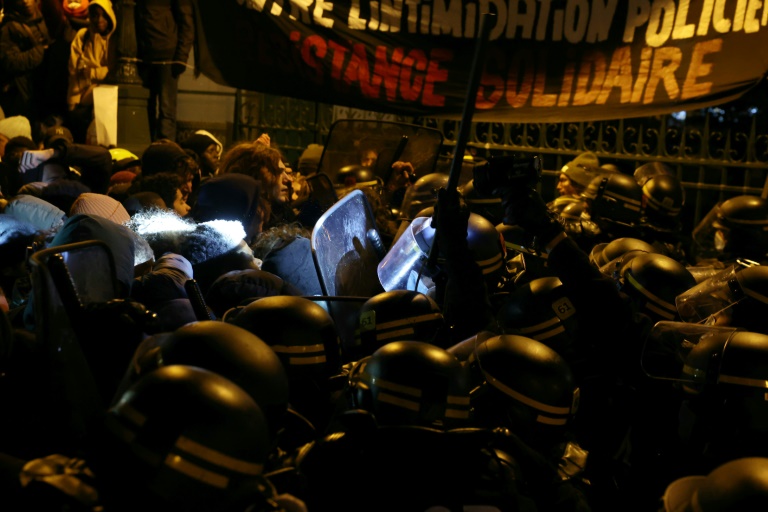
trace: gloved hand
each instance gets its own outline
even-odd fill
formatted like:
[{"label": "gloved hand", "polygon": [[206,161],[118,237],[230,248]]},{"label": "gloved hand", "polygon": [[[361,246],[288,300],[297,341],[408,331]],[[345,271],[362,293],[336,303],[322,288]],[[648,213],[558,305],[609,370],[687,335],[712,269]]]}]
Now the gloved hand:
[{"label": "gloved hand", "polygon": [[42,150],[30,150],[23,153],[19,163],[19,172],[23,174],[30,170],[35,168],[54,157],[54,149],[46,149]]},{"label": "gloved hand", "polygon": [[558,219],[557,215],[549,209],[540,194],[533,188],[520,195],[519,191],[509,192],[503,196],[502,201],[505,210],[504,225],[518,225],[531,235],[535,236],[540,249],[547,245],[553,239],[563,232],[563,228]]},{"label": "gloved hand", "polygon": [[449,259],[453,256],[460,254],[460,251],[468,251],[467,236],[468,224],[470,213],[466,205],[461,202],[459,193],[456,189],[448,190],[441,188],[438,192],[437,201],[432,219],[432,226],[436,231],[440,251]]},{"label": "gloved hand", "polygon": [[171,71],[173,78],[177,78],[186,71],[187,65],[179,62],[174,62],[171,66]]}]

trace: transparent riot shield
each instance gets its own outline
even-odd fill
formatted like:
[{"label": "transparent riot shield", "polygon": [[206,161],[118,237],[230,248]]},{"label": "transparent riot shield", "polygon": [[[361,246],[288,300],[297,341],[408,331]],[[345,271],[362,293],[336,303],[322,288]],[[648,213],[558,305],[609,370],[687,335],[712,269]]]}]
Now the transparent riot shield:
[{"label": "transparent riot shield", "polygon": [[[118,289],[114,263],[109,247],[101,241],[86,241],[52,248],[36,252],[30,257],[35,325],[35,337],[42,359],[41,366],[45,367],[50,390],[49,403],[40,403],[40,410],[46,410],[52,417],[51,428],[57,430],[55,435],[65,438],[62,442],[81,446],[97,426],[106,403],[106,397],[101,394],[91,367],[82,349],[80,338],[88,328],[82,316],[83,307],[90,303],[107,301],[117,297]],[[103,333],[106,342],[111,333]]]},{"label": "transparent riot shield", "polygon": [[[369,298],[384,291],[378,279],[377,266],[385,251],[377,230],[371,207],[364,193],[358,189],[343,197],[318,219],[311,236],[311,247],[320,282],[324,295]],[[337,326],[342,343],[347,347],[354,343],[354,332],[357,326],[357,316],[363,301],[337,301],[327,300],[328,310]]]},{"label": "transparent riot shield", "polygon": [[324,152],[317,171],[327,174],[335,186],[340,169],[354,165],[369,168],[374,175],[386,183],[390,175],[392,163],[396,161],[410,162],[413,166],[415,173],[413,180],[434,172],[443,140],[441,132],[435,129],[405,123],[371,120],[337,120],[330,128]]}]

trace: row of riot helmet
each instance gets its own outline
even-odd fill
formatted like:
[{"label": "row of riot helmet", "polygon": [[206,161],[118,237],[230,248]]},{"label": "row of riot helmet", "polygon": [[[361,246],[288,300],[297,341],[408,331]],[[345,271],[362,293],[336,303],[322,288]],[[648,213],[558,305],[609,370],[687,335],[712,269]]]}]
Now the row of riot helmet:
[{"label": "row of riot helmet", "polygon": [[[613,348],[631,345],[620,362],[618,352],[600,362],[617,366],[637,409],[626,413],[627,435],[611,459],[620,461],[621,470],[610,475],[613,482],[621,481],[619,494],[649,506],[659,496],[636,484],[644,477],[654,480],[650,488],[661,493],[668,482],[689,472],[703,473],[743,457],[764,457],[768,453],[762,436],[768,411],[764,402],[765,365],[761,361],[768,352],[768,329],[764,321],[768,308],[768,270],[758,263],[765,260],[767,249],[762,244],[768,219],[765,200],[752,196],[739,196],[718,204],[693,232],[695,261],[682,258],[665,234],[679,233],[684,196],[681,184],[663,165],[647,164],[630,176],[603,170],[593,173],[576,203],[588,213],[573,215],[582,227],[594,223],[593,234],[582,247],[582,257],[616,290],[635,320],[613,333]],[[528,226],[504,224],[509,210],[504,197],[478,194],[473,182],[462,187],[463,198],[472,211],[468,218],[467,242],[478,224],[470,219],[478,215],[498,227],[508,271],[512,260],[524,256],[514,269],[519,270],[496,302],[496,324],[485,340],[500,332],[542,342],[565,361],[585,397],[595,373],[585,341],[595,337],[596,322],[610,323],[609,303],[588,304],[578,298],[586,293],[573,287],[574,277],[562,269],[562,258],[543,248]],[[435,221],[426,207],[412,223],[410,247],[427,246],[433,233],[425,230]],[[684,348],[658,350],[658,338],[668,338],[668,331],[677,332]],[[569,230],[566,217],[573,206],[567,204],[557,213],[567,237],[578,238],[579,232]],[[717,252],[714,266],[700,257],[699,245]],[[690,380],[711,382],[692,399]],[[531,397],[512,384],[506,388],[507,396]],[[503,390],[509,377],[500,373],[490,380]],[[472,349],[457,352],[477,359],[477,338]],[[572,268],[588,273],[574,252]],[[700,338],[686,335],[693,328],[709,332]],[[611,348],[594,343],[591,349],[607,353]],[[720,336],[711,344],[698,342],[715,334]],[[427,200],[438,202],[437,196],[424,194]],[[656,368],[661,367],[671,373],[661,374]],[[602,317],[592,312],[603,309]],[[395,286],[408,286],[405,280]],[[659,353],[668,359],[660,362]],[[477,265],[486,260],[475,258]]]}]

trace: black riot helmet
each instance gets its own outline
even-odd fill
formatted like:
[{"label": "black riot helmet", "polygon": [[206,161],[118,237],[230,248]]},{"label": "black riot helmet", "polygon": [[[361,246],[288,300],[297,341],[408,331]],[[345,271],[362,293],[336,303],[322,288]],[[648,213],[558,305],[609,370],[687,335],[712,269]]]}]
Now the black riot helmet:
[{"label": "black riot helmet", "polygon": [[596,244],[590,253],[589,258],[590,262],[599,269],[627,253],[631,251],[641,251],[650,253],[654,253],[658,252],[653,245],[638,238],[626,237],[621,237],[609,242]]},{"label": "black riot helmet", "polygon": [[425,342],[413,341],[396,341],[383,346],[371,355],[361,360],[353,367],[349,377],[349,390],[353,407],[370,411],[381,425],[403,425],[446,428],[465,424],[469,417],[470,408],[469,395],[469,382],[466,370],[455,356],[443,349]]},{"label": "black riot helmet", "polygon": [[497,312],[496,319],[501,333],[522,335],[536,340],[548,346],[566,358],[570,357],[576,339],[578,326],[578,314],[568,295],[567,290],[558,277],[551,276],[533,279],[514,290],[505,300]]},{"label": "black riot helmet", "polygon": [[360,357],[368,356],[387,343],[400,340],[434,342],[437,334],[444,325],[444,318],[439,306],[434,300],[419,292],[408,290],[394,290],[375,295],[366,301],[360,309],[358,330],[354,334]]},{"label": "black riot helmet", "polygon": [[309,378],[322,381],[339,373],[341,366],[340,344],[333,319],[325,309],[315,302],[306,298],[293,296],[273,296],[258,299],[245,306],[230,322],[258,336],[277,353],[290,378]]},{"label": "black riot helmet", "polygon": [[[435,232],[431,224],[434,209],[430,207],[421,211],[418,215],[404,230],[378,265],[377,273],[382,286],[386,291],[400,289],[415,290],[429,295],[434,292],[435,285],[431,279],[437,275],[440,269],[438,263],[437,268],[431,268],[427,263]],[[470,212],[467,229],[467,244],[474,261],[478,264],[490,290],[494,290],[499,282],[504,271],[504,255],[505,249],[502,236],[488,220],[477,214]]]},{"label": "black riot helmet", "polygon": [[578,408],[579,394],[569,364],[553,350],[532,338],[515,335],[502,335],[489,338],[479,343],[468,361],[474,388],[471,395],[474,420],[489,427],[507,427],[534,448],[547,452],[562,441],[568,425]]},{"label": "black riot helmet", "polygon": [[742,457],[719,465],[706,476],[688,476],[677,479],[668,485],[662,498],[663,512],[695,511],[700,512],[715,512],[761,510],[768,508],[768,457]]},{"label": "black riot helmet", "polygon": [[157,368],[173,365],[188,365],[206,369],[226,377],[248,393],[259,404],[273,434],[282,426],[289,399],[289,383],[285,369],[276,354],[263,340],[242,328],[219,321],[199,321],[185,325],[170,333],[160,333],[146,339],[137,349],[122,384],[122,390]]},{"label": "black riot helmet", "polygon": [[679,319],[676,303],[676,297],[696,285],[696,280],[684,265],[672,258],[662,254],[646,253],[639,253],[620,269],[621,281],[621,290],[630,296],[639,309],[655,321]]},{"label": "black riot helmet", "polygon": [[495,225],[502,223],[505,213],[501,198],[482,194],[474,187],[474,180],[471,180],[461,187],[459,191],[465,203],[471,212],[481,215]]},{"label": "black riot helmet", "polygon": [[107,413],[101,448],[94,458],[94,470],[103,481],[104,501],[120,508],[132,503],[130,508],[195,511],[245,509],[265,487],[262,474],[271,447],[267,424],[259,407],[247,393],[228,379],[204,369],[182,365],[171,365],[159,368],[143,376],[123,393]]},{"label": "black riot helmet", "polygon": [[642,192],[640,187],[633,177],[620,173],[613,172],[598,176],[593,179],[582,194],[586,201],[591,220],[599,223],[618,224],[631,226],[636,224],[640,219]]},{"label": "black riot helmet", "polygon": [[757,196],[741,195],[722,202],[714,207],[692,232],[696,256],[700,259],[715,257],[721,260],[749,259],[758,262],[764,261],[768,254],[768,200]]},{"label": "black riot helmet", "polygon": [[675,227],[685,202],[685,192],[681,182],[676,176],[669,174],[661,174],[649,178],[642,186],[642,214],[646,223],[659,228],[670,228]]},{"label": "black riot helmet", "polygon": [[342,167],[338,172],[336,177],[337,187],[352,189],[355,188],[360,188],[368,186],[374,186],[380,183],[374,173],[370,168],[355,164]]},{"label": "black riot helmet", "polygon": [[437,191],[441,188],[445,188],[448,182],[448,173],[435,172],[422,176],[406,190],[400,210],[404,219],[409,220],[416,218],[418,213],[426,208],[433,207],[437,202]]},{"label": "black riot helmet", "polygon": [[[479,214],[470,212],[467,229],[467,244],[473,259],[478,265],[490,289],[493,290],[503,271],[505,248],[503,237],[496,228],[488,219]],[[432,217],[434,213],[434,206],[420,211],[417,217]]]}]

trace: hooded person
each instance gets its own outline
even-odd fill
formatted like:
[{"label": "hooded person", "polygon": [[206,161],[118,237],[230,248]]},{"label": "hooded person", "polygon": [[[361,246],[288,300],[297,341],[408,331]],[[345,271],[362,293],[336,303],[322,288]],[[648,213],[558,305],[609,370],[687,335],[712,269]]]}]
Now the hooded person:
[{"label": "hooded person", "polygon": [[92,98],[88,98],[94,85],[104,80],[109,70],[110,59],[109,44],[110,38],[116,27],[116,17],[110,0],[92,0],[88,6],[89,20],[89,27],[79,29],[71,45],[71,53],[69,63],[69,77],[67,99],[67,103],[70,110],[74,109],[78,104],[91,102]]},{"label": "hooded person", "polygon": [[265,207],[261,194],[261,185],[258,180],[248,175],[231,173],[212,177],[201,184],[195,205],[188,214],[198,222],[206,222],[216,220],[228,220],[237,221],[242,224],[246,234],[245,239],[250,246],[261,232]]},{"label": "hooded person", "polygon": [[5,16],[0,29],[0,78],[0,105],[6,116],[24,115],[32,122],[37,121],[39,112],[37,82],[44,61],[45,49],[51,42],[48,30],[36,2],[25,0],[5,0]]},{"label": "hooded person", "polygon": [[188,218],[182,218],[172,212],[152,209],[135,214],[127,226],[146,240],[156,255],[161,255],[170,252],[183,256],[192,264],[194,275],[204,297],[209,286],[220,276],[232,270],[259,269],[262,262],[255,258],[249,246],[244,241],[245,232],[240,221],[216,220],[199,224]]},{"label": "hooded person", "polygon": [[199,157],[201,173],[203,179],[217,174],[220,159],[223,149],[221,142],[208,132],[204,130],[199,130],[179,144],[182,148],[191,150]]},{"label": "hooded person", "polygon": [[[127,297],[130,293],[137,267],[140,267],[155,258],[149,244],[130,229],[102,216],[85,213],[79,213],[69,217],[47,246],[51,248],[84,241],[98,240],[104,242],[108,246],[113,258],[119,297]],[[33,293],[24,313],[24,325],[29,330],[34,330],[35,322],[34,318]]]},{"label": "hooded person", "polygon": [[69,112],[69,122],[79,142],[86,142],[89,125],[94,120],[93,101],[93,90],[97,85],[105,80],[110,70],[115,67],[116,59],[115,45],[109,41],[116,28],[116,17],[110,0],[93,0],[87,6],[88,26],[79,30],[71,43],[68,67],[68,81],[66,101]]}]

